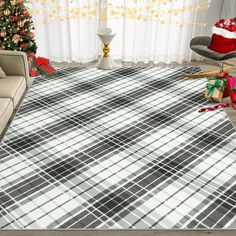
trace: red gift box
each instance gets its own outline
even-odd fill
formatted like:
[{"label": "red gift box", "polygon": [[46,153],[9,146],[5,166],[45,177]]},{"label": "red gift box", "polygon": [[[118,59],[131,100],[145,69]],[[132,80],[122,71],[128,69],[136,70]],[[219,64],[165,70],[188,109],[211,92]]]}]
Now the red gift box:
[{"label": "red gift box", "polygon": [[230,76],[227,80],[227,86],[229,91],[229,95],[232,102],[236,102],[236,80],[235,78]]}]

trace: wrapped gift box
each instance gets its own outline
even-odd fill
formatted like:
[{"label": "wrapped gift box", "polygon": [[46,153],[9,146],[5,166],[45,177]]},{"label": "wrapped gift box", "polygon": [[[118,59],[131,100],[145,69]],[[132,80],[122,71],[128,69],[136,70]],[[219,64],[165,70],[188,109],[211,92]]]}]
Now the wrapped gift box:
[{"label": "wrapped gift box", "polygon": [[236,25],[234,17],[233,19],[227,20],[222,19],[215,24],[212,28],[212,37],[211,44],[208,48],[214,51],[221,53],[228,53],[234,51],[236,51]]},{"label": "wrapped gift box", "polygon": [[229,77],[227,80],[227,86],[229,91],[229,95],[232,102],[236,102],[236,79],[233,77]]},{"label": "wrapped gift box", "polygon": [[209,79],[208,77],[208,82],[206,86],[206,90],[205,97],[208,101],[213,102],[211,101],[217,102],[221,102],[223,95],[224,88],[224,84],[223,80],[221,80],[215,77],[210,77]]}]

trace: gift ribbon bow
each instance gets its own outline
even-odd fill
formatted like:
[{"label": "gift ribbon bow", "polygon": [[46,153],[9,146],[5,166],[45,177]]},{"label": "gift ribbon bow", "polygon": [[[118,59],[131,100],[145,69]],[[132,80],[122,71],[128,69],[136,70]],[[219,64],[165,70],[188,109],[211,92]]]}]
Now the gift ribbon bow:
[{"label": "gift ribbon bow", "polygon": [[236,109],[236,105],[235,105],[232,103],[222,103],[220,104],[219,104],[215,106],[211,107],[206,107],[202,108],[197,112],[215,111],[214,110],[220,109],[218,108],[230,107],[234,109]]},{"label": "gift ribbon bow", "polygon": [[212,96],[215,88],[219,90],[221,92],[223,92],[222,85],[221,87],[221,82],[220,80],[216,78],[212,78],[212,79],[210,77],[209,81],[212,80],[214,80],[215,81],[214,84],[208,83],[207,83],[206,87],[208,90],[208,96]]},{"label": "gift ribbon bow", "polygon": [[[225,71],[223,75],[216,75],[216,78],[222,80],[224,84],[225,89],[227,87],[226,84],[227,80],[229,76],[230,75],[226,72]],[[210,79],[215,80],[215,77],[211,77]]]},{"label": "gift ribbon bow", "polygon": [[227,79],[228,78],[223,78],[222,80],[224,84],[224,88],[228,87],[226,86],[227,80]]}]

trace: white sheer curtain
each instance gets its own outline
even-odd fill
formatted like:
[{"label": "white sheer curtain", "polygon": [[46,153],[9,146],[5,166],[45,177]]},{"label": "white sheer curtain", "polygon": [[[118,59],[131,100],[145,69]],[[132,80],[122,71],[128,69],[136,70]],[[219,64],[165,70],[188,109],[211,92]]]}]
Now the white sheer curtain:
[{"label": "white sheer curtain", "polygon": [[38,50],[37,54],[56,62],[70,62],[74,61],[83,63],[97,59],[99,50],[98,49],[98,40],[96,34],[98,30],[99,26],[100,7],[101,3],[99,0],[33,0],[29,6],[32,12],[35,25],[36,41],[38,46]]},{"label": "white sheer curtain", "polygon": [[33,0],[31,6],[36,29],[36,38],[38,45],[38,54],[57,62],[67,61],[68,62],[87,62],[96,59],[101,51],[101,45],[96,35],[99,27],[108,25],[117,34],[111,45],[111,55],[116,59],[120,59],[123,61],[140,62],[166,62],[164,63],[189,61],[191,58],[191,53],[189,47],[189,41],[194,35],[205,34],[206,16],[210,0]]},{"label": "white sheer curtain", "polygon": [[236,17],[236,0],[223,0],[223,6],[221,14],[221,18],[225,18],[227,19]]},{"label": "white sheer curtain", "polygon": [[[191,58],[189,47],[189,42],[194,35],[199,34],[204,34],[205,26],[206,25],[205,18],[208,7],[208,1],[204,0],[172,0],[168,1],[162,0],[153,0],[147,1],[143,0],[123,0],[119,1],[113,0],[109,0],[110,6],[112,6],[108,14],[108,25],[115,29],[118,34],[116,39],[114,41],[115,46],[113,50],[115,58],[120,58],[124,61],[130,61],[137,62],[141,61],[146,63],[151,61],[155,63],[162,62],[170,63],[171,62],[176,62],[189,61]],[[119,17],[120,13],[125,15],[121,18]],[[116,15],[118,16],[116,20]]]}]

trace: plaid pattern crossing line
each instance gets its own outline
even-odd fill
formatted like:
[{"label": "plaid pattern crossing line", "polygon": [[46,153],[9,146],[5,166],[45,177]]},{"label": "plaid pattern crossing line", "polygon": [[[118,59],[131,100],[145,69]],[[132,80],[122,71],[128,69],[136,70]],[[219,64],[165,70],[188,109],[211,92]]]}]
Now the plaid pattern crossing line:
[{"label": "plaid pattern crossing line", "polygon": [[122,68],[109,71],[102,71],[95,68],[66,68],[58,70],[55,76],[48,78],[41,77],[36,78],[31,88],[0,146],[0,228],[7,228],[47,228],[51,229],[62,228],[126,229],[131,228],[139,229],[202,228],[236,228],[236,133],[225,112],[220,110],[198,114],[198,110],[207,104],[203,95],[206,79],[186,80],[177,77],[178,73],[187,72],[193,68]]}]

